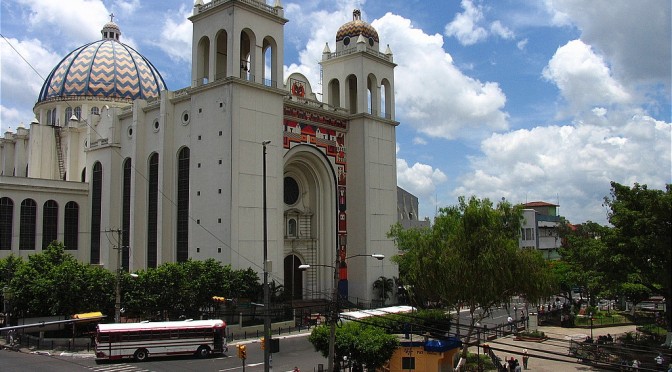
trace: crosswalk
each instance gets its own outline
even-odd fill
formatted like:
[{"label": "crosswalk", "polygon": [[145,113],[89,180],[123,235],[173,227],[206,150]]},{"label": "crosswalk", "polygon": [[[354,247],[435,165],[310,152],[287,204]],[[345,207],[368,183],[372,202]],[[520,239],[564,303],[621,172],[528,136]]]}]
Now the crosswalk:
[{"label": "crosswalk", "polygon": [[122,364],[105,365],[101,365],[89,367],[90,370],[100,372],[152,372],[152,370],[141,368],[135,365],[126,363],[120,363]]}]

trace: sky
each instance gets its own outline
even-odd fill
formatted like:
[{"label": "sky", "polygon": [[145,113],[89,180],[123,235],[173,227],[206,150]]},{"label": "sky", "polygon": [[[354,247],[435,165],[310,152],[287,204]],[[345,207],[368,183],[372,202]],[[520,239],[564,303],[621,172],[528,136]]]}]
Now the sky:
[{"label": "sky", "polygon": [[[559,213],[573,223],[591,221],[608,224],[604,198],[610,196],[610,181],[632,186],[636,182],[657,190],[672,182],[671,53],[671,2],[667,0],[294,0],[280,0],[286,17],[284,52],[285,77],[296,71],[308,77],[314,90],[320,91],[319,63],[326,42],[334,51],[337,28],[351,20],[353,9],[362,9],[362,18],[378,30],[382,51],[388,44],[394,56],[397,133],[397,184],[420,198],[420,217],[433,218],[439,208],[457,204],[459,196],[515,202],[545,201],[559,205]],[[121,41],[139,51],[157,67],[171,91],[190,86],[191,66],[191,14],[194,0],[0,0],[0,133],[15,132],[19,124],[27,127],[34,117],[32,110],[45,77],[67,53],[86,43],[101,39],[100,31],[112,12],[122,32]]]}]

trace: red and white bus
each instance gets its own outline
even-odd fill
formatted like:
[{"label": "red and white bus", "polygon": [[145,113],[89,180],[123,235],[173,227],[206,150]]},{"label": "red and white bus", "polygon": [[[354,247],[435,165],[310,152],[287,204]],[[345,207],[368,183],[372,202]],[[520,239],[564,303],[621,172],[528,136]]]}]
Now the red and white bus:
[{"label": "red and white bus", "polygon": [[226,325],[223,320],[186,320],[184,321],[152,322],[101,324],[97,326],[95,338],[95,351],[97,361],[118,359],[132,357],[139,361],[145,361],[149,356],[194,354],[204,359],[212,353],[222,353],[228,350],[225,341],[225,331]]}]

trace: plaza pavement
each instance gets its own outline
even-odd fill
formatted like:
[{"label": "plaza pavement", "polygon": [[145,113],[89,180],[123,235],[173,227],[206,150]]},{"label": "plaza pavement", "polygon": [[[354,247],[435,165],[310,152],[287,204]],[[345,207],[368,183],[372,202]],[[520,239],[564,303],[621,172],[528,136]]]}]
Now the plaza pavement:
[{"label": "plaza pavement", "polygon": [[[515,341],[513,335],[498,338],[487,343],[501,360],[513,358],[518,360],[522,367],[522,358],[523,350],[526,349],[530,357],[528,363],[528,370],[538,372],[577,371],[603,371],[607,370],[579,363],[576,357],[570,356],[568,352],[570,340],[581,341],[591,334],[589,329],[575,328],[567,328],[547,326],[539,326],[538,330],[544,332],[548,339],[542,342],[524,341]],[[593,329],[593,335],[596,340],[599,335],[611,334],[615,338],[622,334],[635,331],[635,325],[628,325]]]}]

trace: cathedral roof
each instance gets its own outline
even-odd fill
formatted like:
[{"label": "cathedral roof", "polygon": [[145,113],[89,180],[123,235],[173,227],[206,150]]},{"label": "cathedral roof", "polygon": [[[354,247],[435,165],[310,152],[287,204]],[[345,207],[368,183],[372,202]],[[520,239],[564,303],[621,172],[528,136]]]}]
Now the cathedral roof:
[{"label": "cathedral roof", "polygon": [[357,9],[353,11],[353,20],[342,25],[337,32],[336,37],[336,42],[343,40],[346,36],[352,38],[357,37],[361,35],[368,39],[368,38],[372,38],[375,42],[379,42],[379,37],[377,31],[371,25],[366,22],[361,20],[361,11]]},{"label": "cathedral roof", "polygon": [[63,99],[86,96],[126,100],[157,98],[166,87],[163,79],[151,62],[131,47],[119,41],[120,29],[114,22],[108,22],[101,31],[104,39],[87,44],[75,49],[59,62],[46,79],[39,96],[38,103],[55,99]]}]

